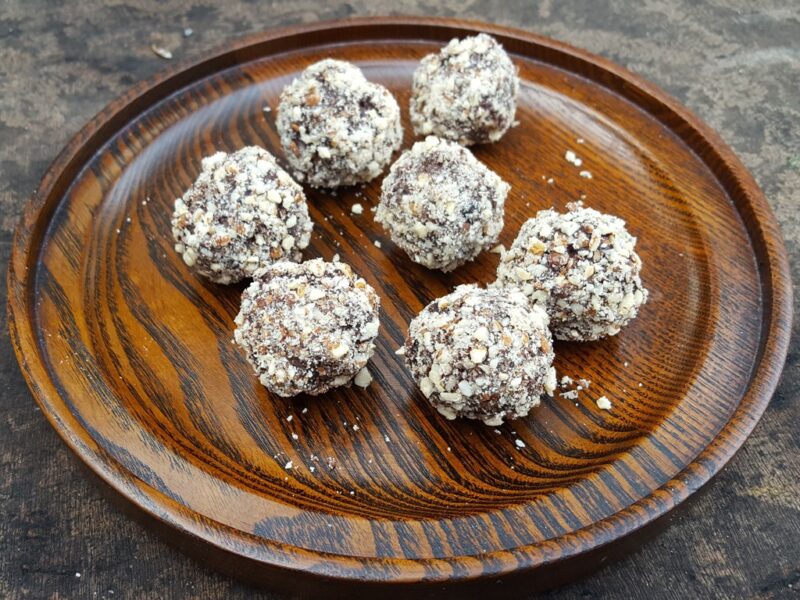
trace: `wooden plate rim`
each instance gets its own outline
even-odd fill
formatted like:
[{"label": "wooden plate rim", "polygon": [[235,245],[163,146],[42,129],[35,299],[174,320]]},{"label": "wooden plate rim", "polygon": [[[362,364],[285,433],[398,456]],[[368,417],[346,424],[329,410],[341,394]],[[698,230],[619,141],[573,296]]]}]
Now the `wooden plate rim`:
[{"label": "wooden plate rim", "polygon": [[[202,55],[198,60],[178,62],[135,86],[95,115],[72,139],[52,163],[27,203],[15,233],[7,276],[9,332],[21,370],[34,398],[60,437],[88,467],[123,498],[159,522],[227,553],[239,554],[263,564],[338,579],[383,582],[419,582],[420,565],[458,564],[457,575],[425,576],[427,582],[469,580],[536,568],[584,553],[628,535],[655,520],[689,497],[724,467],[756,425],[775,390],[787,353],[791,334],[792,290],[787,254],[776,219],[752,176],[716,132],[658,87],[609,60],[546,37],[513,28],[471,20],[404,16],[348,19],[276,29],[243,37]],[[711,443],[672,480],[618,513],[579,530],[540,543],[482,555],[480,562],[463,555],[439,559],[384,559],[353,557],[312,551],[253,536],[212,521],[178,505],[137,478],[104,452],[70,414],[62,414],[52,402],[58,395],[38,348],[34,326],[32,281],[42,235],[63,192],[87,161],[132,117],[191,82],[238,62],[237,55],[253,45],[331,29],[364,29],[391,27],[412,27],[425,28],[452,29],[454,34],[477,30],[545,48],[555,57],[571,61],[571,70],[621,94],[662,122],[688,145],[712,171],[733,201],[743,220],[754,249],[761,254],[758,264],[764,314],[761,342],[751,380],[736,410]],[[617,87],[596,78],[611,75]],[[226,536],[236,537],[239,544],[223,544]],[[511,555],[517,561],[490,560]],[[385,566],[396,570],[389,578]],[[371,562],[384,568],[369,569]],[[547,547],[558,551],[541,553]]]}]

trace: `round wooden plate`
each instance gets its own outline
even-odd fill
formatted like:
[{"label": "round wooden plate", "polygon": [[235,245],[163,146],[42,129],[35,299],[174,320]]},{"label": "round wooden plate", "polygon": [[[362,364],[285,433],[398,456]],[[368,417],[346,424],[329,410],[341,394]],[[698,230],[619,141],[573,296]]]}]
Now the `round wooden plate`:
[{"label": "round wooden plate", "polygon": [[[260,34],[137,86],[102,112],[75,137],[46,174],[17,232],[8,278],[10,329],[25,376],[43,411],[72,450],[123,499],[182,546],[224,570],[301,595],[334,595],[477,593],[519,586],[529,592],[561,582],[598,566],[618,543],[683,501],[723,466],[751,431],[774,390],[788,348],[791,292],[785,251],[773,215],[750,175],[715,134],[656,87],[599,57],[526,32],[455,20],[380,18],[309,26]],[[352,61],[394,93],[403,108],[407,148],[413,141],[406,113],[412,72],[420,59],[450,39],[482,30],[495,35],[513,56],[522,80],[516,126],[497,144],[475,147],[475,154],[511,184],[502,241],[509,245],[523,221],[542,209],[584,197],[589,206],[626,218],[644,263],[643,278],[652,295],[637,320],[615,337],[595,344],[557,343],[558,374],[590,379],[592,386],[575,401],[556,396],[526,418],[497,428],[440,418],[416,389],[395,349],[403,342],[409,320],[428,302],[464,282],[491,282],[498,257],[490,253],[446,276],[411,263],[372,219],[381,179],[358,191],[308,192],[315,229],[307,257],[340,255],[373,285],[382,297],[382,325],[371,367],[375,379],[368,389],[344,388],[317,398],[281,399],[262,389],[231,338],[242,286],[216,286],[194,275],[174,252],[169,222],[173,202],[197,176],[202,156],[255,143],[282,157],[273,120],[281,89],[309,64],[327,56]],[[599,411],[594,401],[603,394],[613,401],[612,411]],[[584,160],[579,169],[564,159],[568,149]],[[349,211],[355,201],[366,206],[362,216]]]}]

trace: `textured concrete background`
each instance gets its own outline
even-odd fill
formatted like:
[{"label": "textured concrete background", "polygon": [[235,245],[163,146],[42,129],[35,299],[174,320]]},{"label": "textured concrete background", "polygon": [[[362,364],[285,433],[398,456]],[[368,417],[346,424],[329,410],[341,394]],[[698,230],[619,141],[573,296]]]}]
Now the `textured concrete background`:
[{"label": "textured concrete background", "polygon": [[[165,62],[150,51],[152,42],[171,49],[177,59],[197,55],[240,34],[282,25],[357,15],[394,13],[461,16],[523,27],[604,55],[664,87],[719,131],[753,172],[779,218],[793,262],[794,280],[800,280],[800,4],[798,0],[624,1],[379,0],[327,3],[316,0],[261,2],[205,0],[124,0],[60,2],[0,0],[0,269],[5,273],[15,221],[25,200],[58,150],[83,123],[130,85],[162,68]],[[36,407],[21,377],[3,327],[0,342],[0,598],[250,598],[260,593],[199,567],[115,510],[87,480]],[[670,528],[631,557],[585,580],[547,596],[554,598],[795,598],[800,588],[800,437],[796,431],[800,418],[800,353],[796,318],[793,347],[778,391],[753,436],[711,487]],[[185,26],[195,30],[191,38],[181,36]],[[0,318],[5,323],[5,300],[1,301]],[[0,295],[5,299],[5,277],[1,278]]]}]

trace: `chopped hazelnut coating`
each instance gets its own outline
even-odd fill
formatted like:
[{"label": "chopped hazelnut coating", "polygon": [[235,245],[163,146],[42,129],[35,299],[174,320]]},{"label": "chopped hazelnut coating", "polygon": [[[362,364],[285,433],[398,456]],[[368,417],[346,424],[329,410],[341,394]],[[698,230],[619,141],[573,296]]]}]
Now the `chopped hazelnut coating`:
[{"label": "chopped hazelnut coating", "polygon": [[481,34],[459,40],[454,39],[438,53],[425,56],[414,74],[410,107],[411,119],[416,135],[434,135],[466,145],[498,141],[514,122],[519,81],[515,66],[501,45],[491,36]]},{"label": "chopped hazelnut coating", "polygon": [[543,210],[523,225],[511,248],[502,256],[497,272],[497,281],[492,285],[520,287],[532,302],[546,308],[554,336],[558,339],[588,341],[614,335],[637,315],[639,307],[647,301],[648,293],[640,280],[641,260],[635,251],[636,238],[629,234],[622,219],[583,207],[581,203],[569,203],[567,213],[561,215],[553,210]]},{"label": "chopped hazelnut coating", "polygon": [[171,224],[177,252],[181,254],[185,263],[214,282],[228,284],[251,276],[257,270],[276,261],[285,260],[297,261],[301,259],[301,250],[308,246],[312,227],[303,190],[276,162],[274,157],[262,147],[249,146],[230,154],[220,152],[203,159],[201,174],[181,198],[176,199]]},{"label": "chopped hazelnut coating", "polygon": [[330,188],[370,181],[380,174],[402,142],[402,131],[399,106],[389,91],[382,86],[368,81],[359,68],[347,62],[328,59],[313,64],[282,91],[276,124],[286,156],[293,173],[298,180],[314,187]]},{"label": "chopped hazelnut coating", "polygon": [[[315,259],[302,263],[280,262],[259,271],[243,294],[240,312],[236,318],[235,342],[245,350],[247,358],[264,386],[280,396],[291,396],[303,393],[318,395],[338,386],[349,384],[365,366],[374,351],[373,342],[379,330],[379,298],[371,286],[355,274],[348,264]],[[366,385],[369,372],[365,370],[358,380],[359,385]]]},{"label": "chopped hazelnut coating", "polygon": [[412,260],[429,268],[436,268],[447,272],[473,259],[483,250],[494,246],[503,227],[504,206],[509,187],[500,177],[475,158],[469,150],[455,143],[430,136],[423,141],[417,142],[394,163],[382,184],[382,193],[375,217],[391,235],[393,241],[407,253]]},{"label": "chopped hazelnut coating", "polygon": [[551,335],[547,326],[547,316],[541,308],[530,305],[521,291],[509,289],[481,289],[474,285],[460,285],[450,294],[432,302],[411,322],[405,346],[405,360],[422,393],[441,414],[449,419],[460,417],[482,420],[487,425],[499,425],[505,420],[526,416],[532,407],[539,406],[542,393],[554,394],[556,375],[552,363],[554,358]]}]

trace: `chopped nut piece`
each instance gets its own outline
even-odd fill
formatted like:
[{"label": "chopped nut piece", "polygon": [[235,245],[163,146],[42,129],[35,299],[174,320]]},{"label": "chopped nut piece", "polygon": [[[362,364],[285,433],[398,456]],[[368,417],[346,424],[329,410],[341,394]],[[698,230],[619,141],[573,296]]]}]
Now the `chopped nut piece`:
[{"label": "chopped nut piece", "polygon": [[477,364],[482,363],[485,359],[487,355],[487,348],[475,348],[470,351],[470,358],[473,362]]},{"label": "chopped nut piece", "polygon": [[551,367],[548,372],[544,384],[544,390],[548,395],[553,396],[555,392],[556,384],[556,373],[555,368]]},{"label": "chopped nut piece", "polygon": [[371,382],[373,378],[371,374],[368,369],[365,367],[359,371],[354,379],[354,383],[359,387],[366,388]]},{"label": "chopped nut piece", "polygon": [[323,298],[327,295],[325,290],[320,288],[315,287],[310,290],[305,296],[307,300],[312,302]]},{"label": "chopped nut piece", "polygon": [[[473,334],[474,338],[479,341],[486,342],[489,340],[489,329],[485,326],[478,326]],[[483,362],[481,361],[475,361],[473,358],[473,362]]]},{"label": "chopped nut piece", "polygon": [[331,351],[331,355],[335,358],[340,358],[344,356],[348,353],[350,349],[348,345],[344,343],[340,343],[334,347]]},{"label": "chopped nut piece", "polygon": [[282,240],[281,244],[282,248],[287,251],[291,250],[295,244],[295,239],[293,235],[288,235]]},{"label": "chopped nut piece", "polygon": [[602,396],[596,400],[597,407],[603,410],[609,410],[613,407],[610,401],[606,396]]}]

